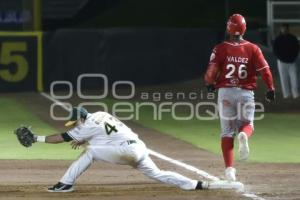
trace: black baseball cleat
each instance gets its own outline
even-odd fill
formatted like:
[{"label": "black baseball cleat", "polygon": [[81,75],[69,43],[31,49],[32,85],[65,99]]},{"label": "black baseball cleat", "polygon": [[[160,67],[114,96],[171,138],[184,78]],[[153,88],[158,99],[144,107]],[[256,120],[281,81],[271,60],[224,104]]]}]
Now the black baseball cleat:
[{"label": "black baseball cleat", "polygon": [[208,188],[204,188],[204,182],[200,181],[199,180],[196,186],[195,190],[201,190],[206,189]]},{"label": "black baseball cleat", "polygon": [[46,191],[51,192],[70,192],[74,191],[73,185],[64,184],[64,183],[59,182],[52,187],[48,188],[48,190]]}]

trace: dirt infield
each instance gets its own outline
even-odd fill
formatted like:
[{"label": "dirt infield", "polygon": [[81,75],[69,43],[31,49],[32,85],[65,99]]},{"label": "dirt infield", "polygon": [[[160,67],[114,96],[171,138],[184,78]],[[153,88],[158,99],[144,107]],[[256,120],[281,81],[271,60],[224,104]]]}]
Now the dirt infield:
[{"label": "dirt infield", "polygon": [[[137,171],[127,166],[119,166],[100,163],[94,163],[89,170],[80,177],[77,183],[75,192],[68,194],[52,194],[46,192],[46,188],[57,182],[63,174],[72,161],[48,160],[36,160],[32,161],[20,160],[0,160],[0,175],[1,179],[0,188],[0,199],[10,200],[17,199],[31,199],[35,200],[40,199],[90,199],[133,200],[137,199],[142,200],[150,199],[169,200],[202,199],[211,200],[222,199],[226,200],[239,199],[249,199],[233,191],[183,191],[179,189],[159,183],[145,177]],[[266,199],[287,200],[292,200],[300,199],[300,164],[267,164],[247,163],[237,162],[236,166],[238,170],[238,179],[245,184],[247,191],[252,192]],[[199,168],[219,177],[223,177],[223,164],[222,157],[200,149],[193,146],[187,143],[156,132],[152,130],[131,122],[129,122],[129,126],[133,128],[139,134],[141,139],[144,140],[148,147],[163,154]],[[19,94],[10,96],[17,98],[42,119],[60,130],[64,130],[62,124],[54,121],[50,120],[48,115],[50,102],[37,94]],[[154,158],[159,167],[165,170],[173,170],[195,179],[203,179],[196,174],[161,160]]]},{"label": "dirt infield", "polygon": [[[172,187],[157,183],[145,177],[137,171],[125,166],[115,166],[104,164],[94,164],[78,181],[76,187],[76,191],[70,194],[54,194],[46,192],[47,186],[51,185],[57,181],[71,162],[69,161],[52,161],[40,160],[38,161],[1,161],[1,178],[2,182],[0,188],[1,199],[72,199],[121,199],[188,199],[203,199],[203,197],[208,197],[205,199],[220,199],[226,197],[229,199],[240,199],[237,194],[231,191],[225,192],[220,191],[216,192],[208,191],[194,191],[188,192]],[[164,164],[160,163],[161,167],[167,168]]]}]

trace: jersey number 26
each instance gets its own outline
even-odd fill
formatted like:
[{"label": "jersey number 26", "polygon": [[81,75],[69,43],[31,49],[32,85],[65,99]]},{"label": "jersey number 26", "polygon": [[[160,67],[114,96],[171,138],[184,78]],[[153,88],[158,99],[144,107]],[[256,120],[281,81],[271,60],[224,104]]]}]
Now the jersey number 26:
[{"label": "jersey number 26", "polygon": [[246,79],[248,75],[247,70],[247,66],[243,64],[242,64],[237,67],[233,64],[229,64],[226,66],[226,70],[228,70],[228,71],[225,76],[225,78],[229,79],[233,78],[233,74],[238,70],[238,78],[241,79]]}]

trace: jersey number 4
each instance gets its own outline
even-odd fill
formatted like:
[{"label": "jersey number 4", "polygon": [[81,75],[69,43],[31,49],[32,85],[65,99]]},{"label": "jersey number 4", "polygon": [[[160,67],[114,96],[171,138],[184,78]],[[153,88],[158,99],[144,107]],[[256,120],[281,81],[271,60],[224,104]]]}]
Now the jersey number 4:
[{"label": "jersey number 4", "polygon": [[234,73],[235,73],[237,69],[238,71],[238,78],[241,79],[246,79],[248,75],[247,70],[247,66],[243,64],[242,64],[237,67],[233,64],[229,64],[226,66],[226,70],[228,70],[227,75],[226,73],[225,78],[229,79],[233,78]]},{"label": "jersey number 4", "polygon": [[115,126],[110,125],[110,124],[106,122],[104,123],[105,127],[105,128],[107,135],[109,135],[113,132],[117,132],[118,131]]}]

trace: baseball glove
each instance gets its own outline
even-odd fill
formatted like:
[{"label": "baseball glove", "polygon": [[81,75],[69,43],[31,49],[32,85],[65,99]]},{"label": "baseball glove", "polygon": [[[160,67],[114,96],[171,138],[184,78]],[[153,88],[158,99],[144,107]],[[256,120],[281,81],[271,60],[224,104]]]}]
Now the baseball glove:
[{"label": "baseball glove", "polygon": [[271,90],[266,93],[266,97],[265,97],[268,102],[272,102],[275,101],[275,91],[273,90]]},{"label": "baseball glove", "polygon": [[16,134],[18,141],[19,139],[20,144],[21,144],[26,147],[31,147],[33,142],[35,142],[35,138],[34,135],[28,127],[23,126],[19,128],[14,131],[15,135]]}]

